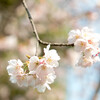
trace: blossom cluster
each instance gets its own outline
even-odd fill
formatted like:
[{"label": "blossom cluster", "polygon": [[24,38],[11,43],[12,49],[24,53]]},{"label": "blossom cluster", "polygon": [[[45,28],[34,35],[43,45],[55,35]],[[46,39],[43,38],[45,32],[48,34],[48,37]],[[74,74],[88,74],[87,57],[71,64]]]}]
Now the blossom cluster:
[{"label": "blossom cluster", "polygon": [[13,60],[8,61],[9,65],[7,67],[8,74],[10,75],[10,80],[12,83],[16,83],[20,86],[31,86],[35,89],[36,88],[38,92],[45,92],[46,88],[49,90],[51,89],[49,85],[50,84],[54,82],[54,80],[56,77],[55,73],[54,68],[58,66],[59,64],[58,62],[60,59],[59,55],[58,55],[56,50],[53,49],[49,50],[50,46],[49,44],[46,49],[45,47],[44,50],[44,56],[40,57],[36,56],[31,56],[33,57],[28,56],[29,60],[24,63],[20,62],[22,61],[18,59],[18,60],[13,59]]},{"label": "blossom cluster", "polygon": [[69,35],[68,38],[68,44],[74,44],[74,47],[77,52],[80,52],[80,57],[77,63],[78,66],[87,67],[91,66],[94,63],[98,61],[100,61],[99,55],[100,53],[99,42],[100,44],[100,37],[97,33],[93,33],[93,30],[92,30],[87,27],[85,27],[81,30],[74,30],[70,31],[68,35]]}]

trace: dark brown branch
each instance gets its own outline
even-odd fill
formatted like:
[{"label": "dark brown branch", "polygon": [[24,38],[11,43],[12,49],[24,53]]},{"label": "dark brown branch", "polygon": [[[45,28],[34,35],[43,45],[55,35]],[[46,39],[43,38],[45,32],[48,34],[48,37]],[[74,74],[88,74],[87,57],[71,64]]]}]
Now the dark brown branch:
[{"label": "dark brown branch", "polygon": [[44,45],[46,45],[50,44],[52,46],[74,46],[74,44],[62,43],[53,43],[42,41],[39,37],[34,23],[30,13],[26,4],[25,0],[23,0],[23,5],[28,15],[29,20],[31,24],[33,31],[33,32],[35,35],[38,42]]}]

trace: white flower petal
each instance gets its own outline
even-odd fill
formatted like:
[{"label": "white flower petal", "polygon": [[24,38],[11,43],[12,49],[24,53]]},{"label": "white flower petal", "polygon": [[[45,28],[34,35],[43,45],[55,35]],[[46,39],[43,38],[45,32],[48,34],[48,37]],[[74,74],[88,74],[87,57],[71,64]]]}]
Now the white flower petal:
[{"label": "white flower petal", "polygon": [[36,87],[38,91],[39,92],[43,93],[44,91],[45,93],[46,87],[45,85],[39,85],[37,86]]},{"label": "white flower petal", "polygon": [[17,76],[11,75],[10,80],[12,83],[16,83],[17,82],[16,77]]},{"label": "white flower petal", "polygon": [[77,41],[76,39],[75,46],[75,50],[80,52],[85,50],[87,46],[87,41],[83,39],[78,39]]},{"label": "white flower petal", "polygon": [[28,67],[29,67],[30,72],[31,71],[35,70],[38,66],[39,62],[39,58],[36,56],[32,56],[29,61],[30,62]]}]

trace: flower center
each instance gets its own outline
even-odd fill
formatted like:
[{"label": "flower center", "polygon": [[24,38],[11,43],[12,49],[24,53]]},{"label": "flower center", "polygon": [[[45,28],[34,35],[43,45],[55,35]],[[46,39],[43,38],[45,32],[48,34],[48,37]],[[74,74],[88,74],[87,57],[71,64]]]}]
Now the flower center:
[{"label": "flower center", "polygon": [[85,46],[85,43],[81,42],[81,46]]},{"label": "flower center", "polygon": [[79,37],[79,35],[76,35],[75,38],[78,39]]},{"label": "flower center", "polygon": [[42,70],[46,70],[46,66],[43,65],[42,68]]},{"label": "flower center", "polygon": [[89,45],[90,44],[93,44],[92,40],[88,40]]},{"label": "flower center", "polygon": [[16,68],[16,70],[18,70],[20,66],[17,65]]},{"label": "flower center", "polygon": [[52,62],[52,60],[53,59],[49,58],[47,60],[48,63]]}]

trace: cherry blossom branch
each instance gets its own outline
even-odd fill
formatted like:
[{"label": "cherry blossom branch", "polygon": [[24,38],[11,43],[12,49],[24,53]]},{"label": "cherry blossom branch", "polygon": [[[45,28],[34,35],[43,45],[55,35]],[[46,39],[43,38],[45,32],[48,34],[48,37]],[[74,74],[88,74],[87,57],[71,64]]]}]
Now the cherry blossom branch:
[{"label": "cherry blossom branch", "polygon": [[62,43],[52,43],[43,41],[40,39],[38,34],[34,23],[30,13],[26,4],[25,0],[22,1],[24,7],[26,11],[30,22],[33,30],[33,32],[38,42],[44,45],[46,45],[50,44],[52,46],[74,46],[74,44]]}]

